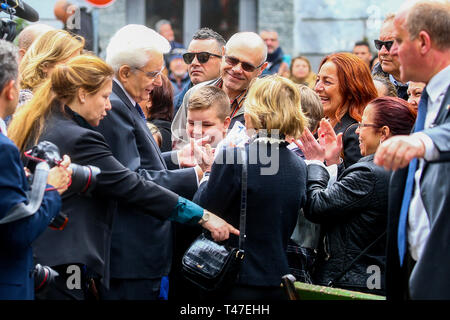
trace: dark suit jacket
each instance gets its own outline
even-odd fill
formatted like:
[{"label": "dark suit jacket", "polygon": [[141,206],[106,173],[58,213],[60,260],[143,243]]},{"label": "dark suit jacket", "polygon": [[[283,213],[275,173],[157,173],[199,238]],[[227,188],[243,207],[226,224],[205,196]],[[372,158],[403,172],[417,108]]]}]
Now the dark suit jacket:
[{"label": "dark suit jacket", "polygon": [[[32,272],[34,268],[31,244],[47,227],[50,222],[61,209],[61,201],[57,191],[49,191],[44,194],[42,205],[34,215],[6,224],[0,224],[0,300],[19,300],[26,299],[31,301],[34,297],[34,284]],[[27,203],[26,191],[29,189],[17,146],[0,132],[0,220],[14,207],[20,203]]]},{"label": "dark suit jacket", "polygon": [[[171,153],[161,154],[160,150],[146,124],[118,84],[113,81],[113,92],[110,97],[112,108],[96,129],[102,134],[110,147],[114,156],[123,165],[133,171],[144,169],[157,171],[150,177],[156,183],[169,189],[185,198],[192,199],[197,187],[197,179],[194,169],[168,170],[178,168],[177,162],[171,161]],[[159,278],[168,274],[170,268],[172,253],[172,226],[170,221],[162,221],[150,216],[142,215],[142,208],[119,202],[117,222],[113,227],[113,232],[111,256],[111,277],[126,279],[144,278],[149,279]]]},{"label": "dark suit jacket", "polygon": [[[306,200],[306,165],[302,159],[286,148],[288,143],[274,144],[274,149],[264,148],[269,144],[262,142],[253,142],[247,149],[249,154],[246,229],[246,238],[244,246],[245,255],[239,275],[238,283],[255,286],[279,286],[283,275],[289,273],[288,261],[285,253],[288,241],[295,227],[298,215]],[[223,165],[217,162],[213,164],[209,181],[201,184],[194,198],[194,202],[219,215],[235,227],[239,229],[241,197],[242,158],[235,148],[221,150],[217,158],[222,160]],[[230,236],[229,244],[238,248],[238,236]],[[271,152],[271,162],[267,165],[267,149]],[[271,165],[278,166],[278,170],[260,171],[269,169]]]},{"label": "dark suit jacket", "polygon": [[47,121],[45,130],[41,136],[40,141],[48,140],[59,147],[61,155],[68,154],[71,158],[72,162],[81,165],[92,165],[100,168],[101,173],[98,177],[96,186],[92,196],[74,193],[69,189],[63,196],[63,211],[69,218],[69,222],[63,231],[48,229],[38,238],[34,245],[36,259],[39,263],[52,266],[64,264],[77,263],[86,265],[104,279],[108,284],[112,225],[117,201],[138,207],[141,213],[151,214],[154,220],[164,221],[171,215],[178,201],[178,195],[150,181],[146,181],[138,174],[124,167],[120,162],[115,159],[101,134],[95,131],[79,116],[73,113],[67,106],[65,114],[58,110],[58,106],[55,105],[51,116]]},{"label": "dark suit jacket", "polygon": [[[450,100],[450,89],[448,89],[437,116],[431,128],[422,131],[430,137],[439,151],[439,159],[432,162],[426,162],[420,180],[420,191],[424,206],[428,215],[430,226],[430,232],[421,257],[417,262],[411,275],[409,282],[410,298],[415,299],[450,299],[450,275],[449,271],[450,261],[450,219],[449,215],[450,211],[450,114],[449,106]],[[406,289],[400,280],[405,277],[406,268],[400,268],[398,255],[397,240],[398,221],[404,191],[408,168],[395,171],[392,176],[390,184],[390,189],[388,223],[387,265],[386,283],[388,300],[402,299]]]}]

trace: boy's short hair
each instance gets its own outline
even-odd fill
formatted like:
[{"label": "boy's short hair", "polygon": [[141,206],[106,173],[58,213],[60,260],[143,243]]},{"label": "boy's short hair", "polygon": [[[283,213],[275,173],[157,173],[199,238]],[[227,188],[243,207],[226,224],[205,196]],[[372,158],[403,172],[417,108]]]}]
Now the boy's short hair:
[{"label": "boy's short hair", "polygon": [[221,88],[214,86],[203,86],[195,91],[190,97],[188,103],[188,110],[207,109],[213,106],[216,110],[217,117],[223,121],[226,117],[230,116],[231,111],[229,99],[227,95]]}]

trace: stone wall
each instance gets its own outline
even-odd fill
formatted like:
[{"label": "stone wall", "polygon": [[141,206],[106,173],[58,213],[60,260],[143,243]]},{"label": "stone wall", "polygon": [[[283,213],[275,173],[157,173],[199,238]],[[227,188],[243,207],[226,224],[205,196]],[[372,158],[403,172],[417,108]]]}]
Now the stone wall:
[{"label": "stone wall", "polygon": [[113,36],[116,31],[127,24],[127,17],[126,0],[118,0],[120,1],[115,1],[112,5],[106,8],[98,9],[98,22],[99,44],[99,56],[105,59],[106,53],[106,48],[110,38]]},{"label": "stone wall", "polygon": [[372,47],[372,52],[376,52],[372,41],[378,37],[380,25],[386,13],[395,12],[404,0],[359,0],[355,1],[341,0],[259,0],[258,9],[258,30],[269,28],[277,30],[279,34],[280,43],[285,53],[293,57],[301,54],[307,56],[311,61],[313,68],[316,72],[321,59],[327,54],[338,51],[351,51],[355,42],[364,39],[368,40]]}]

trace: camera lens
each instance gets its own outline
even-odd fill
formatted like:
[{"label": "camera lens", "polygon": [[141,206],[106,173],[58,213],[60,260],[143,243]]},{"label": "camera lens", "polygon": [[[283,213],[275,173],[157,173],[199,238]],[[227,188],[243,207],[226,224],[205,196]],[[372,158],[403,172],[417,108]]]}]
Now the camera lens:
[{"label": "camera lens", "polygon": [[72,182],[69,188],[70,192],[81,193],[88,193],[94,189],[97,180],[97,176],[100,172],[100,169],[94,166],[83,166],[72,163],[70,167],[72,170]]},{"label": "camera lens", "polygon": [[53,283],[56,277],[59,276],[58,272],[47,266],[43,266],[39,264],[35,265],[34,274],[35,291],[36,293],[44,291],[47,286],[51,283]]}]

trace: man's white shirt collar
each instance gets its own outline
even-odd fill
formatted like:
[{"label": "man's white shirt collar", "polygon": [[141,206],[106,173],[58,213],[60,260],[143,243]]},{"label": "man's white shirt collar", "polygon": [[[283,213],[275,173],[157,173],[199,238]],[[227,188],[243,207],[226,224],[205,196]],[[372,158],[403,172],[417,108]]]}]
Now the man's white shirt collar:
[{"label": "man's white shirt collar", "polygon": [[133,106],[136,106],[137,102],[131,97],[121,83],[115,76],[113,79],[120,87],[126,95],[130,101]]},{"label": "man's white shirt collar", "polygon": [[429,82],[426,87],[426,90],[432,103],[435,103],[438,98],[441,94],[445,94],[449,85],[450,73],[450,65],[449,65],[434,76]]},{"label": "man's white shirt collar", "polygon": [[5,121],[0,117],[0,129],[2,134],[6,136],[7,136],[7,130]]}]

